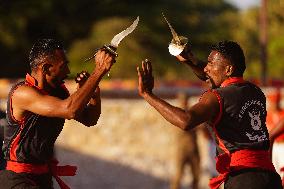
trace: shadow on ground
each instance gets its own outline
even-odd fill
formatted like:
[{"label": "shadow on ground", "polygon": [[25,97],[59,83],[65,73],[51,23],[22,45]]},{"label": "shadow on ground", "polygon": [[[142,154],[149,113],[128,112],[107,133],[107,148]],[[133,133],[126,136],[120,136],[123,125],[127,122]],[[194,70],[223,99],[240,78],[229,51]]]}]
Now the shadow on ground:
[{"label": "shadow on ground", "polygon": [[[135,189],[164,189],[169,188],[169,182],[162,179],[157,178],[134,169],[133,168],[107,161],[94,157],[78,153],[71,150],[65,149],[61,147],[57,147],[56,151],[56,155],[61,165],[66,165],[66,164],[78,166],[77,175],[73,177],[61,177],[70,187],[72,189]],[[55,188],[58,189],[56,182],[54,182]]]}]

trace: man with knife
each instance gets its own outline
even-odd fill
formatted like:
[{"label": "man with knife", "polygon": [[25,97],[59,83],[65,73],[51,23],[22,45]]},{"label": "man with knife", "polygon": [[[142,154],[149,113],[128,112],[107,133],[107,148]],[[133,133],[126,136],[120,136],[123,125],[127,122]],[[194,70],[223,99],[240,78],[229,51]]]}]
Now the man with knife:
[{"label": "man with knife", "polygon": [[39,39],[33,46],[29,55],[29,61],[31,69],[31,73],[26,75],[26,79],[18,83],[11,88],[8,98],[7,109],[7,118],[8,124],[5,128],[4,145],[4,151],[7,162],[6,170],[0,172],[0,181],[2,189],[19,188],[26,188],[49,189],[53,188],[52,183],[52,175],[57,180],[61,188],[69,188],[58,176],[74,176],[77,168],[73,166],[57,166],[57,162],[53,156],[54,144],[64,125],[65,119],[74,119],[89,127],[95,125],[99,118],[101,111],[99,83],[103,77],[111,68],[115,60],[114,55],[103,49],[99,50],[96,54],[94,61],[95,67],[89,78],[85,78],[84,74],[79,75],[77,79],[84,82],[78,90],[74,94],[70,95],[64,85],[64,81],[70,72],[68,66],[68,60],[66,56],[65,51],[61,43],[54,39]]},{"label": "man with knife", "polygon": [[[208,57],[207,65],[200,65],[189,49],[187,44],[179,49],[175,49],[175,46],[170,49],[175,55],[179,61],[193,68],[196,74],[202,79],[206,81],[211,88],[201,96],[199,102],[192,106],[187,111],[171,105],[153,93],[154,81],[152,74],[152,67],[150,61],[146,60],[142,62],[142,67],[137,67],[139,82],[138,86],[139,94],[167,120],[174,125],[184,130],[190,130],[203,123],[207,123],[209,130],[216,142],[217,146],[216,168],[220,175],[212,179],[209,184],[211,189],[218,189],[222,188],[231,189],[242,189],[246,188],[255,189],[282,189],[281,180],[272,163],[269,152],[269,135],[265,124],[266,112],[266,101],[265,96],[259,87],[243,79],[243,74],[246,67],[244,54],[241,48],[236,42],[228,41],[222,41],[211,47],[211,51]],[[180,43],[174,43],[179,47]]]},{"label": "man with knife", "polygon": [[101,108],[99,83],[105,74],[109,72],[117,56],[116,50],[121,40],[133,31],[136,27],[140,18],[138,16],[131,26],[114,36],[109,45],[105,45],[94,53],[94,55],[85,61],[94,60],[95,67],[92,73],[82,72],[77,75],[76,81],[79,87],[75,93],[70,95],[64,84],[64,80],[70,72],[68,65],[68,60],[61,42],[54,39],[39,39],[33,46],[30,52],[29,61],[31,69],[31,73],[26,75],[25,81],[20,82],[11,88],[8,98],[7,109],[7,118],[8,124],[5,128],[4,145],[3,149],[7,160],[7,165],[6,170],[0,172],[0,177],[1,189],[21,189],[25,188],[34,189],[53,189],[52,176],[56,179],[61,189],[67,189],[69,188],[58,176],[74,176],[77,168],[74,166],[57,166],[58,162],[53,156],[54,144],[64,125],[65,119],[74,119],[88,127],[96,124],[100,116]]}]

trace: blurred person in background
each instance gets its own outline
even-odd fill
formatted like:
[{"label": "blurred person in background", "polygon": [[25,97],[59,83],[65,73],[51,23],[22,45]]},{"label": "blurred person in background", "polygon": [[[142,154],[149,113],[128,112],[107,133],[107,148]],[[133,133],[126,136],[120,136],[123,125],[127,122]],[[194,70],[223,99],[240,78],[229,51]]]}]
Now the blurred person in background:
[{"label": "blurred person in background", "polygon": [[5,167],[6,166],[6,162],[4,158],[4,154],[2,149],[4,137],[4,128],[6,125],[7,124],[6,119],[6,113],[4,111],[0,110],[0,170],[3,170]]},{"label": "blurred person in background", "polygon": [[218,177],[211,179],[209,184],[211,189],[223,188],[230,189],[242,189],[246,188],[255,189],[282,189],[280,176],[276,172],[271,160],[269,152],[269,135],[266,126],[266,97],[259,87],[243,79],[243,74],[246,68],[244,54],[242,49],[236,42],[230,41],[222,41],[211,47],[206,66],[204,65],[199,65],[197,60],[193,55],[189,47],[185,48],[181,54],[176,56],[179,61],[191,67],[197,75],[207,83],[211,89],[207,90],[200,98],[199,102],[190,107],[186,110],[171,105],[167,102],[155,95],[152,91],[154,87],[154,79],[152,73],[152,66],[149,60],[142,61],[141,67],[137,67],[138,77],[138,86],[139,94],[169,122],[178,127],[184,130],[189,130],[193,129],[200,124],[205,122],[210,125],[209,129],[217,144],[216,168],[219,173]]},{"label": "blurred person in background", "polygon": [[26,79],[16,84],[12,87],[8,96],[7,111],[7,125],[4,134],[4,152],[7,163],[6,170],[0,171],[0,177],[1,189],[21,189],[25,188],[34,189],[53,189],[52,176],[56,179],[61,188],[69,188],[58,176],[74,176],[76,171],[76,166],[57,166],[58,161],[53,158],[54,144],[64,125],[65,119],[74,119],[87,126],[92,126],[96,124],[100,116],[101,111],[100,96],[98,85],[102,78],[111,68],[115,60],[111,54],[104,50],[99,50],[94,59],[95,68],[87,79],[82,73],[77,80],[84,82],[76,92],[70,95],[64,84],[64,79],[66,79],[69,73],[68,60],[61,42],[54,39],[39,39],[33,46],[29,55],[29,61],[31,69],[31,73],[26,75]]},{"label": "blurred person in background", "polygon": [[275,88],[277,89],[273,90],[267,95],[268,103],[267,119],[266,122],[267,126],[270,136],[272,156],[272,161],[278,174],[283,178],[284,176],[284,170],[280,170],[284,167],[284,111],[281,107],[281,92],[279,88]]},{"label": "blurred person in background", "polygon": [[[198,189],[198,185],[200,176],[200,158],[197,140],[197,134],[196,129],[195,129],[191,131],[184,131],[177,129],[179,130],[176,130],[175,142],[175,146],[176,152],[174,156],[175,168],[175,173],[172,179],[171,180],[171,189],[179,189],[181,184],[182,178],[184,174],[185,169],[187,165],[190,167],[192,176],[192,189]],[[177,99],[180,105],[178,106],[184,109],[188,109],[188,103],[189,97],[185,92],[182,92],[178,93]]]}]

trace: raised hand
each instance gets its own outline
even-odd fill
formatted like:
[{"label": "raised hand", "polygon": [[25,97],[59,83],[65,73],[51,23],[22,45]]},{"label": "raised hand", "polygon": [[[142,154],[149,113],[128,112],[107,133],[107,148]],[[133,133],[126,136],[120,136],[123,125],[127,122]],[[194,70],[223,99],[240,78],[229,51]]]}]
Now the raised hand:
[{"label": "raised hand", "polygon": [[139,67],[137,67],[138,79],[138,86],[139,94],[142,96],[147,93],[152,93],[152,90],[154,86],[154,79],[152,73],[152,68],[151,63],[148,59],[144,59],[146,60],[142,61],[141,68]]},{"label": "raised hand", "polygon": [[194,56],[191,50],[189,45],[187,44],[184,49],[180,54],[176,56],[177,60],[182,63],[191,63],[195,64],[197,61],[197,60]]}]

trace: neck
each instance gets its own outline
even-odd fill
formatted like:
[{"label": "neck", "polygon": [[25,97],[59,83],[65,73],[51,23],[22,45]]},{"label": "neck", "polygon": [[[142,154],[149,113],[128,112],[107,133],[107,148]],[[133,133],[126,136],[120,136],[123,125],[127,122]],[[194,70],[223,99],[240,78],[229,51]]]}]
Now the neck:
[{"label": "neck", "polygon": [[224,87],[229,85],[233,83],[242,83],[246,81],[244,81],[242,76],[239,77],[230,77],[225,80],[221,85],[221,87]]},{"label": "neck", "polygon": [[37,86],[45,91],[50,92],[50,91],[53,87],[48,83],[46,78],[44,74],[40,71],[33,71],[32,70],[31,75],[37,82]]}]

